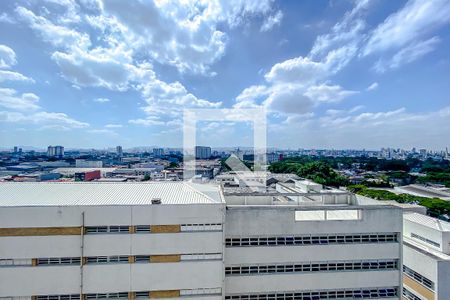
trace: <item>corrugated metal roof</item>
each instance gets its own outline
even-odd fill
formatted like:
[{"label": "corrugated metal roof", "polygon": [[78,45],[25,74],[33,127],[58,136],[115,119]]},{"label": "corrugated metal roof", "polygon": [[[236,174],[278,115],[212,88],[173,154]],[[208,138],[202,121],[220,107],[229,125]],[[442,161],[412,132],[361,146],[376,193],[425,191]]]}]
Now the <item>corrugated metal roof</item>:
[{"label": "corrugated metal roof", "polygon": [[417,213],[406,213],[408,214],[404,214],[404,219],[433,229],[445,232],[450,231],[450,224],[444,221],[424,215]]},{"label": "corrugated metal roof", "polygon": [[[135,183],[112,183],[56,182],[28,182],[24,183],[0,183],[0,207],[11,206],[62,206],[85,205],[150,205],[153,198],[160,198],[162,204],[202,204],[219,203],[220,197],[211,197],[189,184],[184,182],[157,182]],[[213,186],[208,189],[216,189],[220,196],[220,190],[218,186]]]}]

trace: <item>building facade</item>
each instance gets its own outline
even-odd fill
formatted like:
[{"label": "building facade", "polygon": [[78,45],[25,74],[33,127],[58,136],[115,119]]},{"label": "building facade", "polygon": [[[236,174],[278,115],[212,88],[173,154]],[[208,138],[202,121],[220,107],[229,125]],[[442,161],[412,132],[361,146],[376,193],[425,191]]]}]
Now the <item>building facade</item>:
[{"label": "building facade", "polygon": [[64,155],[64,147],[62,146],[48,146],[47,152],[47,156],[50,157],[63,157]]},{"label": "building facade", "polygon": [[352,196],[333,202],[323,193],[315,193],[312,203],[305,193],[289,194],[224,194],[218,186],[175,182],[156,182],[150,183],[9,183],[0,185],[0,300],[143,299],[218,300],[222,299],[239,300],[400,299],[402,287],[402,209],[387,205],[362,205]]},{"label": "building facade", "polygon": [[[87,299],[179,298],[213,300],[222,299],[223,273],[223,224],[224,202],[209,197],[182,183],[136,184],[97,184],[85,183],[55,184],[39,185],[28,184],[0,186],[2,193],[2,206],[0,210],[0,298],[17,299]],[[16,205],[11,202],[29,193],[37,195],[41,193],[47,195],[46,199],[29,198]]]},{"label": "building facade", "polygon": [[404,218],[404,225],[403,236],[404,244],[403,251],[404,255],[403,276],[403,290],[404,298],[410,300],[424,299],[431,300],[438,300],[450,299],[450,225],[446,222],[424,215],[416,213],[405,213]]},{"label": "building facade", "polygon": [[207,159],[211,158],[211,147],[203,146],[196,146],[195,149],[195,153],[196,159]]},{"label": "building facade", "polygon": [[162,148],[154,148],[153,151],[153,155],[156,157],[160,157],[164,155],[164,149]]},{"label": "building facade", "polygon": [[293,201],[283,195],[274,202],[273,196],[268,196],[263,199],[251,196],[241,197],[235,195],[226,197],[227,205],[225,228],[226,241],[225,256],[225,299],[235,300],[252,299],[378,299],[400,299],[401,289],[402,232],[401,209],[378,205],[370,206],[358,205],[352,197],[346,205],[341,202],[335,205],[319,203],[315,205],[302,205],[302,200]]},{"label": "building facade", "polygon": [[123,155],[123,150],[122,146],[116,146],[116,152],[117,156],[122,157]]}]

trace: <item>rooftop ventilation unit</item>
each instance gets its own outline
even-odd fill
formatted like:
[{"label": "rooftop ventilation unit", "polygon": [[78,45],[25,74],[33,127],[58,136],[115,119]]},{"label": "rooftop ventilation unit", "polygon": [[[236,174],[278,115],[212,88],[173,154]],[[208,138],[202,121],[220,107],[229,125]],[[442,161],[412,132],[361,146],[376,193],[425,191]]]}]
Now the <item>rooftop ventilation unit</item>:
[{"label": "rooftop ventilation unit", "polygon": [[151,204],[161,204],[161,199],[159,198],[154,198],[151,200]]}]

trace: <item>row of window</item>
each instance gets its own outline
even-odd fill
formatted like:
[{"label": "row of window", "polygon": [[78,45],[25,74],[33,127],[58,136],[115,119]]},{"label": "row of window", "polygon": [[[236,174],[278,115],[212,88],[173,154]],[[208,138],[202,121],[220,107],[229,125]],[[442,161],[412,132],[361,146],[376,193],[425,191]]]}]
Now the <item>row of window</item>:
[{"label": "row of window", "polygon": [[[135,225],[137,226],[85,226],[85,234],[103,234],[108,233],[112,234],[117,233],[130,233],[133,228],[134,227],[134,232],[139,233],[151,233],[151,225]],[[206,224],[181,224],[179,229],[183,232],[200,231],[222,231],[222,224],[218,223],[208,223]]]},{"label": "row of window", "polygon": [[80,300],[80,294],[74,294],[70,295],[46,295],[36,296],[36,300]]},{"label": "row of window", "polygon": [[60,258],[41,258],[37,259],[37,265],[70,265],[74,264],[79,265],[81,264],[81,258],[79,257],[64,257]]},{"label": "row of window", "polygon": [[434,282],[431,280],[416,272],[408,267],[404,265],[403,266],[403,273],[420,283],[430,289],[434,291]]},{"label": "row of window", "polygon": [[[128,292],[123,292],[119,293],[112,293],[90,294],[85,294],[83,298],[86,299],[128,299]],[[70,295],[46,295],[38,296],[37,295],[36,300],[80,300],[80,294],[74,294]],[[138,297],[144,297],[148,298],[149,296],[149,292],[143,292],[146,294],[140,293],[140,295],[135,295]]]},{"label": "row of window", "polygon": [[[130,260],[139,263],[143,262],[147,263],[150,262],[151,255],[147,255],[127,256],[124,255],[120,256],[107,256],[85,257],[85,264],[97,264],[120,263],[128,263],[130,257]],[[62,258],[41,258],[37,259],[37,266],[50,265],[80,265],[81,261],[81,257],[64,257]],[[183,261],[206,260],[222,260],[222,253],[198,253],[196,254],[184,254],[180,255],[180,260]]]},{"label": "row of window", "polygon": [[[89,299],[128,299],[128,292],[120,292],[118,293],[100,293],[86,294],[84,295],[84,299],[88,300]],[[148,298],[149,293],[147,291],[146,295]]]},{"label": "row of window", "polygon": [[86,257],[86,264],[99,264],[118,263],[127,263],[130,261],[129,260],[128,256],[98,256],[96,257]]},{"label": "row of window", "polygon": [[88,226],[90,227],[85,227],[85,234],[105,233],[129,233],[130,231],[130,227],[128,226]]},{"label": "row of window", "polygon": [[377,234],[361,234],[343,235],[335,234],[311,236],[313,235],[266,237],[260,237],[226,238],[226,246],[236,247],[243,246],[265,246],[308,245],[346,244],[361,243],[376,243],[397,242],[397,233],[381,233]]},{"label": "row of window", "polygon": [[411,233],[411,237],[417,239],[418,239],[427,243],[435,247],[440,248],[440,244],[429,239],[427,239],[427,238],[414,233]]},{"label": "row of window", "polygon": [[402,294],[405,299],[410,300],[423,300],[417,296],[413,293],[404,287],[403,289],[403,293]]},{"label": "row of window", "polygon": [[218,223],[213,223],[215,224],[181,224],[181,230],[182,232],[187,231],[187,232],[192,231],[222,231],[222,224]]},{"label": "row of window", "polygon": [[316,291],[294,292],[281,292],[265,294],[252,294],[230,295],[225,296],[225,300],[311,300],[352,298],[361,299],[371,299],[378,298],[397,297],[397,287],[391,287],[389,288],[381,288],[350,290],[328,290]]},{"label": "row of window", "polygon": [[283,273],[306,272],[316,272],[339,271],[368,270],[391,270],[398,269],[398,260],[369,260],[367,261],[347,261],[303,263],[299,264],[265,265],[241,266],[230,266],[225,268],[225,275],[237,275],[260,274]]},{"label": "row of window", "polygon": [[0,267],[5,266],[28,266],[32,265],[32,259],[0,259]]},{"label": "row of window", "polygon": [[[197,289],[190,289],[180,290],[180,296],[205,295],[219,295],[223,292],[221,288],[201,288]],[[84,299],[128,299],[130,293],[126,292],[121,292],[117,293],[99,293],[85,294],[83,298]],[[71,295],[45,295],[37,296],[35,300],[80,300],[80,294],[73,294]],[[133,292],[134,298],[149,298],[151,291],[140,291],[138,292]]]}]

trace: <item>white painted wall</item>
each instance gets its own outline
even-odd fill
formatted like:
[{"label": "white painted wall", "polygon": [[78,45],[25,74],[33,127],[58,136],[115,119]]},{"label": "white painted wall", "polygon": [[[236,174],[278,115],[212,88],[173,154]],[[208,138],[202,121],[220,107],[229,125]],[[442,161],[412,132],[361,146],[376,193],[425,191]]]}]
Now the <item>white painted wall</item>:
[{"label": "white painted wall", "polygon": [[[16,207],[0,209],[0,228],[31,227],[54,227],[81,226],[81,212],[85,211],[85,226],[116,225],[156,225],[224,223],[224,205],[219,203],[204,205],[103,206],[67,207]],[[103,293],[137,291],[193,289],[204,288],[223,288],[223,260],[172,262],[171,263],[99,264],[88,264],[83,267],[83,293]],[[206,232],[157,233],[116,234],[88,234],[84,236],[84,256],[143,255],[211,253],[223,253],[223,232]],[[80,284],[81,280],[80,266],[69,266],[55,265],[53,266],[19,267],[0,267],[0,297],[66,294],[75,294],[81,292]],[[11,258],[81,257],[81,236],[38,236],[0,237],[0,258]],[[218,300],[221,296],[206,297],[212,300]],[[194,300],[201,296],[193,296],[188,298]]]},{"label": "white painted wall", "polygon": [[296,274],[261,275],[239,276],[231,276],[227,277],[225,282],[226,294],[240,293],[259,292],[285,291],[306,290],[334,289],[355,288],[378,287],[387,287],[398,286],[400,283],[397,271],[371,271],[369,272],[331,272]]},{"label": "white painted wall", "polygon": [[[283,236],[346,233],[398,233],[399,243],[359,244],[294,246],[236,247],[227,247],[225,253],[225,265],[261,263],[288,263],[322,261],[377,259],[399,259],[401,265],[402,212],[400,208],[379,206],[325,207],[331,209],[361,209],[361,220],[331,221],[295,221],[295,210],[313,209],[304,207],[286,206],[232,206],[226,212],[226,220],[225,231],[226,237],[272,236]],[[241,294],[281,291],[333,289],[375,287],[401,287],[401,267],[399,270],[375,271],[352,271],[282,274],[238,276],[227,276],[225,282],[225,294]]]},{"label": "white painted wall", "polygon": [[[448,246],[445,242],[447,242],[443,238],[443,232],[415,222],[413,222],[407,219],[404,219],[404,227],[403,232],[404,236],[410,238],[419,243],[423,244],[427,247],[444,252]],[[426,242],[411,236],[414,233],[428,239],[441,245],[437,247],[432,244]]]},{"label": "white painted wall", "polygon": [[438,275],[439,280],[437,284],[437,292],[438,298],[439,300],[444,299],[450,299],[450,261],[446,260],[448,261],[440,261],[438,264],[437,277]]},{"label": "white painted wall", "polygon": [[286,206],[245,207],[239,206],[236,207],[229,207],[226,214],[226,222],[225,231],[227,236],[274,235],[324,233],[355,233],[378,232],[402,232],[402,212],[400,208],[388,207],[390,208],[360,207],[351,207],[354,209],[362,209],[362,220],[340,221],[295,221],[295,210],[301,210],[301,208]]},{"label": "white painted wall", "polygon": [[437,282],[437,261],[433,257],[420,252],[411,247],[404,243],[403,250],[403,263],[409,268],[435,282]]},{"label": "white painted wall", "polygon": [[395,259],[399,257],[400,245],[393,243],[383,244],[358,244],[336,245],[295,246],[252,247],[227,247],[225,253],[225,261],[226,265],[238,264],[261,263],[270,263],[274,262],[285,263],[300,262],[319,261],[342,260],[379,259]]},{"label": "white painted wall", "polygon": [[46,266],[44,267],[4,267],[0,268],[0,297],[25,296],[52,294],[62,294],[79,293],[80,277],[80,266]]}]

